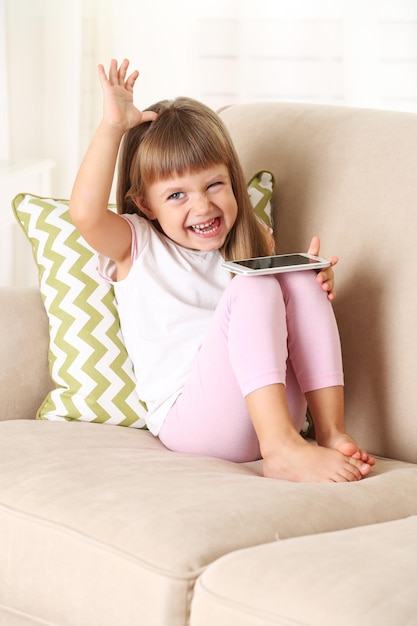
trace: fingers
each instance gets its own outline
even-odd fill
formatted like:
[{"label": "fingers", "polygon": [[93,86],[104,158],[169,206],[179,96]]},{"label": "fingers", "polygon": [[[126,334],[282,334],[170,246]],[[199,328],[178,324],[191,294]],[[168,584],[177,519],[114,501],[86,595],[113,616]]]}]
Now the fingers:
[{"label": "fingers", "polygon": [[308,254],[312,254],[313,255],[318,256],[320,251],[320,240],[318,236],[313,236],[312,241],[311,239],[310,245],[308,250]]},{"label": "fingers", "polygon": [[134,87],[137,77],[138,79],[139,73],[137,70],[133,71],[126,79],[127,69],[128,71],[129,61],[125,58],[119,68],[118,75],[119,85],[123,86],[132,92]]},{"label": "fingers", "polygon": [[[119,85],[124,85],[129,62],[127,59],[123,59],[123,60],[121,64],[117,73],[117,76]],[[116,62],[116,66],[117,68],[117,64]]]},{"label": "fingers", "polygon": [[98,68],[98,74],[100,82],[103,87],[107,82],[107,77],[106,72],[103,65],[99,63]]},{"label": "fingers", "polygon": [[[113,86],[123,86],[130,91],[133,91],[134,85],[140,73],[136,70],[129,75],[126,80],[127,71],[129,66],[129,60],[124,58],[119,67],[116,59],[112,59],[110,63],[108,78],[108,82]],[[99,77],[102,83],[107,77],[103,65],[98,65]]]},{"label": "fingers", "polygon": [[316,279],[319,284],[321,284],[323,290],[327,292],[329,300],[334,300],[336,296],[336,293],[334,289],[334,273],[332,267],[324,269],[318,274]]},{"label": "fingers", "polygon": [[[336,298],[336,293],[334,289],[334,273],[332,268],[338,263],[338,256],[327,257],[331,264],[330,268],[326,268],[319,272],[317,276],[317,280],[321,285],[323,290],[327,292],[328,299],[332,301]],[[320,254],[320,240],[318,236],[313,236],[307,253],[317,256]]]},{"label": "fingers", "polygon": [[136,69],[135,71],[131,73],[125,83],[125,87],[130,91],[133,91],[134,86],[136,81],[139,76],[139,73]]},{"label": "fingers", "polygon": [[158,114],[157,113],[153,111],[146,110],[142,112],[142,120],[143,122],[154,121],[158,118]]},{"label": "fingers", "polygon": [[112,59],[110,63],[109,74],[109,82],[113,85],[119,85],[124,86],[125,78],[129,62],[127,59],[123,59],[123,60],[119,67],[116,59]]},{"label": "fingers", "polygon": [[113,58],[110,63],[109,71],[108,73],[108,77],[109,83],[113,85],[118,84],[118,78],[117,61]]},{"label": "fingers", "polygon": [[327,296],[328,300],[333,301],[336,297],[336,292],[334,288],[334,281],[332,280],[327,280],[323,282],[322,282],[318,278],[318,282],[321,284],[323,291],[327,292]]},{"label": "fingers", "polygon": [[[319,256],[320,252],[320,238],[317,236],[313,236],[311,240],[310,245],[308,250],[308,254],[313,254],[311,255]],[[338,261],[339,260],[337,256],[333,256],[331,257],[327,257],[327,260],[331,262],[331,266],[337,265]]]},{"label": "fingers", "polygon": [[144,122],[151,122],[157,119],[158,115],[152,111],[147,111],[141,112],[134,104],[133,90],[139,74],[137,70],[129,73],[129,61],[125,58],[119,65],[116,59],[111,59],[107,77],[107,74],[102,64],[98,65],[98,74],[102,87],[104,98],[103,113],[105,121],[124,129],[127,130]]}]

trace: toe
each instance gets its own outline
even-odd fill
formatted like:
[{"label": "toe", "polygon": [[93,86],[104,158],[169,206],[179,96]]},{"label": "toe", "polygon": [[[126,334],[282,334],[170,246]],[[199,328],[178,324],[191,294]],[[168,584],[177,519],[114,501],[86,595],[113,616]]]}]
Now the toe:
[{"label": "toe", "polygon": [[360,452],[357,447],[354,443],[347,440],[342,440],[336,444],[336,449],[340,452],[346,456],[352,457],[354,456],[359,459],[360,457]]}]

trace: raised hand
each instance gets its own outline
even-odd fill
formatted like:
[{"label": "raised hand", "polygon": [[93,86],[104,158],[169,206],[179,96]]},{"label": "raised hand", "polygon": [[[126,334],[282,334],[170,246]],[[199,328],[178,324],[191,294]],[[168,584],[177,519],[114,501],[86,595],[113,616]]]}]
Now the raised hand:
[{"label": "raised hand", "polygon": [[128,59],[124,59],[119,67],[116,60],[112,59],[110,65],[108,76],[105,71],[104,66],[100,64],[98,67],[98,72],[99,78],[103,92],[104,101],[103,110],[103,119],[111,125],[119,127],[124,131],[129,129],[144,122],[152,121],[157,118],[157,113],[150,111],[141,111],[135,107],[133,100],[133,94],[135,83],[139,75],[137,70],[127,75],[129,63]]}]

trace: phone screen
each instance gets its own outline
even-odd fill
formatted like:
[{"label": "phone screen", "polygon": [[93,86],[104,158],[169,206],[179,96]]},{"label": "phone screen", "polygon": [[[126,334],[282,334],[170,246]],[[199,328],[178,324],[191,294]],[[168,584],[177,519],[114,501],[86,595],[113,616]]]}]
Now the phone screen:
[{"label": "phone screen", "polygon": [[258,270],[280,268],[300,265],[317,264],[316,259],[310,259],[305,256],[297,254],[291,254],[287,255],[265,257],[243,260],[238,261],[239,264],[250,269]]}]

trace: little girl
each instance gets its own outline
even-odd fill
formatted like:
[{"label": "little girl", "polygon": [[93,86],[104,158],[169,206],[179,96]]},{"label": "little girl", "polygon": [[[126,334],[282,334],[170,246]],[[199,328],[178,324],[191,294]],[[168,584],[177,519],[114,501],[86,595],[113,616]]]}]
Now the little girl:
[{"label": "little girl", "polygon": [[[104,95],[104,115],[80,168],[70,199],[70,215],[80,234],[98,251],[101,274],[113,281],[124,339],[134,366],[139,395],[148,405],[147,427],[168,449],[244,462],[263,458],[264,476],[296,481],[357,481],[370,472],[375,460],[346,433],[344,422],[342,365],[339,336],[330,300],[333,296],[333,270],[322,271],[318,276],[310,271],[256,277],[232,276],[221,266],[222,260],[269,255],[271,244],[252,211],[243,174],[230,138],[219,117],[203,104],[186,98],[160,103],[141,113],[133,104],[133,90],[138,71],[127,76],[128,60],[119,65],[113,59],[108,76],[100,65],[99,76]],[[318,446],[307,442],[300,435],[307,402],[312,413]],[[117,195],[118,214],[107,209],[116,163],[121,145]],[[319,253],[319,239],[314,237],[309,252]]]}]

